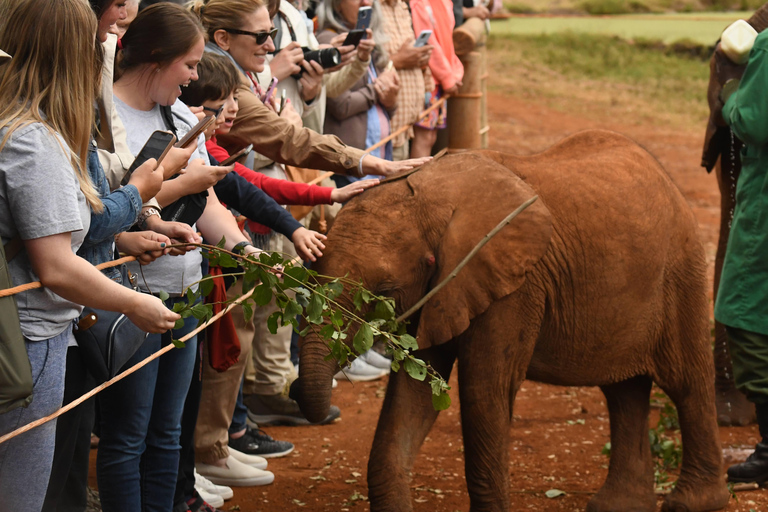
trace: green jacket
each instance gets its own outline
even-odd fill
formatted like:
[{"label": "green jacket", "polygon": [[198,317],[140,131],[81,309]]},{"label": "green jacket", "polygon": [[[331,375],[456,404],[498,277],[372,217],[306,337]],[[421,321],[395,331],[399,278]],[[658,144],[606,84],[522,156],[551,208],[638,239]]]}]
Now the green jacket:
[{"label": "green jacket", "polygon": [[745,144],[742,153],[742,168],[737,184],[735,209],[715,307],[715,318],[725,325],[753,332],[768,335],[768,30],[758,34],[738,89],[727,101],[723,109],[723,116],[734,132]]}]

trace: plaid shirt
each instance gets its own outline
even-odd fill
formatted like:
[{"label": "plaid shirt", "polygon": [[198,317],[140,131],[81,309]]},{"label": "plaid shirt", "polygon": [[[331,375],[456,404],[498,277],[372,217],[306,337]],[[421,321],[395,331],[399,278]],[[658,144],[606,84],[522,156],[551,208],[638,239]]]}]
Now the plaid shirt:
[{"label": "plaid shirt", "polygon": [[[431,92],[434,87],[429,67],[424,70],[417,68],[397,71],[400,84],[397,102],[397,108],[391,120],[391,131],[394,132],[403,126],[416,122],[418,114],[423,110],[425,93]],[[406,3],[402,0],[382,0],[380,5],[383,16],[383,27],[390,40],[383,45],[389,56],[396,54],[404,43],[415,40],[411,16]],[[405,133],[401,134],[393,140],[393,147],[401,147],[408,138],[413,138],[413,129],[411,128]]]}]

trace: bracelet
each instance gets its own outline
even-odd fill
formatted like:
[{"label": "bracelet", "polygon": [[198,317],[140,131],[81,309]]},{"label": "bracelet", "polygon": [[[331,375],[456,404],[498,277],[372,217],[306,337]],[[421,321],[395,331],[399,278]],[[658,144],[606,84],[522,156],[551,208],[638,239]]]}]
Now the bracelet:
[{"label": "bracelet", "polygon": [[369,154],[365,153],[360,159],[358,165],[358,173],[360,177],[366,176],[365,175],[365,173],[363,171],[363,159]]},{"label": "bracelet", "polygon": [[233,247],[232,252],[236,253],[237,254],[244,255],[245,251],[245,247],[253,245],[249,242],[247,241],[243,241],[238,243]]},{"label": "bracelet", "polygon": [[154,215],[160,216],[159,210],[153,207],[149,207],[140,214],[138,218],[137,224],[141,230],[146,230],[146,222],[148,218]]}]

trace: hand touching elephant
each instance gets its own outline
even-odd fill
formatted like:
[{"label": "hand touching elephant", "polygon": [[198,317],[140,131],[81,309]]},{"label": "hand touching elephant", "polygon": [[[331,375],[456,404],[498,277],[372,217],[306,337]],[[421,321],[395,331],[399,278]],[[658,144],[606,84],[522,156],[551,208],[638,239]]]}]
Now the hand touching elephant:
[{"label": "hand touching elephant", "polygon": [[[678,405],[684,448],[683,468],[675,490],[665,500],[665,510],[705,511],[723,508],[729,496],[722,478],[720,445],[715,420],[712,355],[709,347],[705,260],[692,211],[656,160],[632,141],[613,132],[591,131],[572,136],[538,156],[520,157],[492,152],[468,152],[441,158],[408,175],[387,181],[349,202],[338,216],[315,270],[326,275],[347,275],[379,294],[395,297],[399,314],[407,310],[454,269],[475,244],[505,216],[536,194],[540,198],[478,252],[466,267],[422,307],[408,329],[419,340],[417,356],[429,362],[447,379],[457,361],[467,484],[473,510],[509,510],[509,434],[515,394],[525,378],[561,385],[598,385],[606,396],[611,422],[612,457],[606,484],[589,502],[590,511],[626,510],[651,511],[656,508],[648,433],[649,393],[655,381]],[[430,384],[411,380],[403,371],[391,376],[368,465],[370,510],[411,511],[408,472],[438,413],[432,407]],[[328,347],[310,334],[302,343],[300,376],[290,391],[310,421],[325,418],[330,402],[331,380],[339,365],[325,359]],[[351,304],[353,298],[343,295],[338,300]]]}]

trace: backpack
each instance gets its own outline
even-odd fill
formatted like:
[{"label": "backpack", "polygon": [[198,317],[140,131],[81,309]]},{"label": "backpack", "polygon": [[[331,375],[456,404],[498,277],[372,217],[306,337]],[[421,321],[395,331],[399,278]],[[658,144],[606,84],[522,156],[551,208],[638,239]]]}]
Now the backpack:
[{"label": "backpack", "polygon": [[[32,401],[33,384],[31,367],[26,350],[25,342],[21,329],[15,297],[11,296],[0,297],[0,414],[8,412],[19,407],[27,407]],[[22,242],[17,236],[4,246],[0,245],[0,291],[13,287],[8,264],[16,255],[21,250]]]}]

